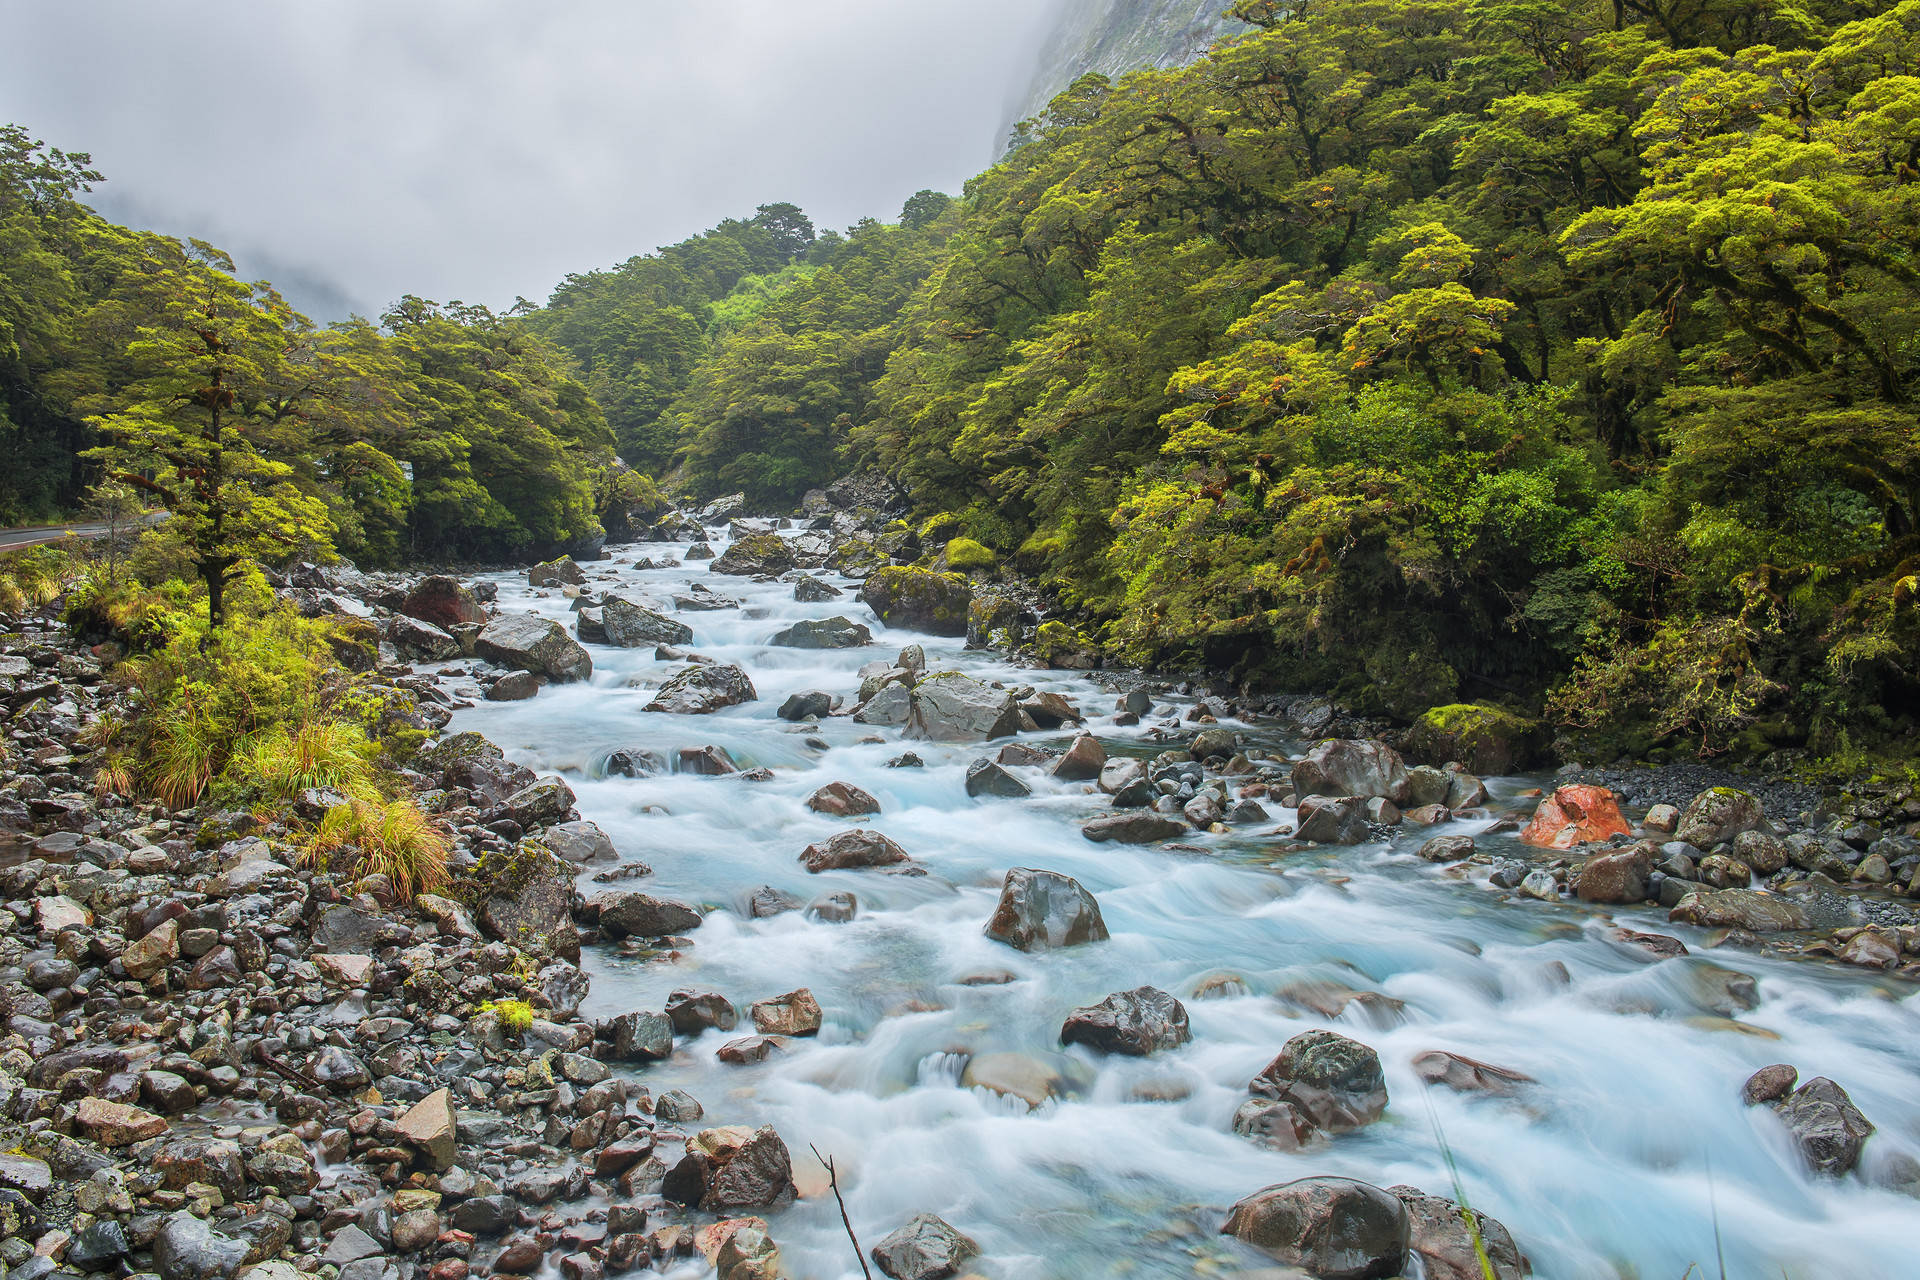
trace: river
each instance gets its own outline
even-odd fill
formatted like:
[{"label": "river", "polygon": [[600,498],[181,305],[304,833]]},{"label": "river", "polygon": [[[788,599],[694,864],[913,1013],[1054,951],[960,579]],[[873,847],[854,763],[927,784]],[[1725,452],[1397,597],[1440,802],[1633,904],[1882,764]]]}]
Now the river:
[{"label": "river", "polygon": [[[672,1060],[634,1074],[655,1096],[677,1086],[700,1099],[709,1124],[775,1125],[792,1151],[802,1199],[770,1220],[790,1275],[825,1279],[859,1274],[813,1148],[835,1159],[853,1226],[866,1247],[919,1211],[935,1212],[980,1243],[980,1273],[1007,1280],[1258,1275],[1259,1259],[1217,1234],[1224,1207],[1263,1186],[1321,1173],[1453,1194],[1441,1139],[1451,1146],[1468,1201],[1508,1226],[1540,1278],[1662,1280],[1717,1274],[1715,1221],[1730,1277],[1854,1280],[1919,1275],[1920,1203],[1861,1181],[1819,1182],[1802,1173],[1778,1120],[1738,1096],[1749,1073],[1774,1061],[1838,1080],[1878,1128],[1868,1162],[1920,1149],[1920,1017],[1909,985],[1874,974],[1706,949],[1703,936],[1653,913],[1516,901],[1412,857],[1429,830],[1411,829],[1394,844],[1278,855],[1269,825],[1185,840],[1204,852],[1089,843],[1077,828],[1105,799],[1026,771],[1033,800],[968,799],[963,770],[990,747],[911,742],[842,717],[797,727],[774,716],[787,694],[812,688],[851,696],[859,666],[920,642],[933,668],[1056,691],[1076,701],[1109,752],[1153,754],[1148,728],[1113,725],[1114,697],[1077,672],[1035,672],[946,640],[882,628],[844,578],[845,599],[799,605],[790,586],[712,574],[705,564],[635,571],[636,556],[681,558],[686,545],[640,544],[588,568],[591,584],[662,603],[697,581],[742,601],[741,608],[682,613],[698,651],[748,670],[760,700],[704,717],[644,713],[647,689],[678,669],[647,650],[592,645],[592,681],[459,711],[452,728],[483,732],[525,765],[569,779],[582,812],[655,876],[622,884],[710,909],[677,960],[589,948],[590,1014],[659,1008],[678,987],[723,992],[741,1008],[741,1028],[680,1041]],[[1230,1132],[1247,1084],[1291,1035],[1325,1026],[1374,1046],[1384,1063],[1391,1103],[1382,1121],[1303,1153],[1268,1152]],[[1024,955],[983,936],[1005,871],[1018,865],[1069,873],[1098,896],[1112,939],[1068,950]],[[1192,1043],[1146,1060],[1059,1050],[1059,1024],[1073,1008],[1146,983],[1180,996],[1192,1020]],[[883,805],[868,823],[904,846],[928,875],[804,871],[799,850],[852,824],[810,812],[806,797],[836,779],[863,787]],[[726,1066],[714,1049],[751,1029],[745,1005],[804,985],[825,1009],[823,1032],[758,1066]],[[712,745],[774,773],[771,782],[677,774],[640,780],[602,775],[611,750]],[[1533,1076],[1539,1085],[1509,1100],[1423,1088],[1409,1062],[1426,1049],[1450,1050]],[[1038,1107],[960,1081],[967,1061],[1010,1052],[1049,1063],[1067,1095]],[[771,648],[766,641],[791,620],[842,615],[874,627],[874,647],[826,652]],[[749,920],[744,899],[766,885],[808,901],[839,890],[858,895],[857,919],[828,925],[799,912]],[[1612,922],[1683,937],[1694,955],[1649,965],[1604,940]],[[572,621],[566,598],[499,575],[499,606]],[[1329,1019],[1275,993],[1314,985],[1382,994]],[[1714,1012],[1720,965],[1758,980],[1759,1006],[1732,1019]],[[1249,741],[1278,752],[1303,745],[1244,724]],[[1496,808],[1540,777],[1492,780]],[[1480,821],[1443,828],[1502,844]],[[910,748],[925,768],[887,766]],[[1067,731],[1027,738],[1063,748]]]}]

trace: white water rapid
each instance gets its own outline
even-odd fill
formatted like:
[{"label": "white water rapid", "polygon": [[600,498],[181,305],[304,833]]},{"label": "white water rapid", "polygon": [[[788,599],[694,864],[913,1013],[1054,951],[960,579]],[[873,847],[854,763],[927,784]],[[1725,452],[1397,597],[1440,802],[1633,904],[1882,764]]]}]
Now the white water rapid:
[{"label": "white water rapid", "polygon": [[[1108,810],[1087,784],[1062,785],[1022,770],[1033,800],[968,799],[965,767],[1002,745],[939,745],[832,717],[819,725],[789,725],[774,710],[790,692],[819,688],[850,699],[856,669],[914,642],[925,644],[931,668],[1048,689],[1067,695],[1110,752],[1152,755],[1168,745],[1112,723],[1114,696],[1076,673],[1033,672],[959,643],[886,629],[855,598],[797,605],[789,585],[712,574],[703,562],[666,570],[629,568],[638,555],[680,558],[685,546],[616,547],[614,560],[588,566],[590,589],[669,598],[692,581],[741,599],[744,605],[675,615],[694,629],[692,649],[747,669],[760,699],[711,716],[644,713],[655,685],[679,666],[650,650],[594,646],[591,683],[550,687],[524,703],[481,703],[457,713],[452,730],[479,730],[517,761],[564,776],[625,857],[655,868],[655,876],[614,885],[698,904],[709,912],[678,959],[623,957],[611,947],[589,948],[587,1014],[658,1008],[678,988],[724,992],[742,1011],[742,1027],[678,1042],[673,1060],[632,1073],[655,1096],[676,1086],[704,1105],[705,1124],[775,1125],[794,1155],[802,1199],[769,1217],[785,1266],[794,1277],[859,1275],[823,1174],[808,1149],[835,1157],[854,1229],[868,1247],[919,1210],[937,1213],[981,1244],[979,1273],[1001,1279],[1281,1275],[1217,1234],[1227,1205],[1262,1187],[1315,1173],[1453,1195],[1441,1134],[1456,1158],[1466,1199],[1510,1228],[1537,1275],[1549,1280],[1679,1280],[1691,1264],[1717,1276],[1715,1225],[1734,1280],[1895,1280],[1920,1275],[1920,1204],[1854,1177],[1824,1183],[1802,1172],[1778,1119],[1741,1103],[1741,1085],[1765,1064],[1790,1063],[1849,1091],[1880,1132],[1868,1143],[1867,1163],[1920,1151],[1920,1012],[1906,983],[1840,968],[1707,948],[1701,932],[1667,924],[1662,913],[1516,901],[1414,858],[1412,850],[1434,833],[1480,834],[1487,822],[1408,832],[1395,844],[1281,856],[1258,834],[1293,814],[1229,836],[1192,835],[1203,853],[1089,842],[1077,822]],[[1291,1035],[1331,1027],[1378,1051],[1391,1093],[1381,1122],[1294,1155],[1259,1148],[1230,1130],[1248,1083]],[[1041,867],[1078,878],[1100,901],[1111,939],[1067,950],[1023,955],[982,935],[1006,869]],[[1057,1044],[1062,1019],[1107,994],[1151,983],[1184,1000],[1193,1025],[1190,1045],[1148,1059],[1108,1058]],[[928,868],[922,878],[866,870],[809,875],[796,856],[807,844],[853,825],[808,811],[806,799],[818,787],[839,780],[870,792],[883,812],[867,820]],[[810,987],[826,1013],[819,1037],[755,1066],[727,1066],[713,1052],[722,1042],[751,1032],[745,1006],[798,987]],[[720,746],[773,781],[684,775],[603,777],[613,749]],[[1524,1073],[1539,1082],[1512,1100],[1424,1088],[1409,1065],[1417,1053],[1442,1048]],[[986,1089],[962,1087],[964,1065],[981,1054],[1027,1054],[1050,1067],[1066,1094],[1035,1109]],[[771,648],[777,630],[797,619],[843,615],[873,627],[877,644],[865,650]],[[858,918],[822,924],[801,911],[751,920],[744,899],[763,885],[806,901],[849,890],[858,896]],[[1398,1016],[1353,1004],[1332,1020],[1275,996],[1314,981],[1382,994],[1405,1004]],[[1681,936],[1694,954],[1657,963],[1635,959],[1603,938],[1611,923]],[[499,605],[572,623],[569,601],[499,575]],[[1716,965],[1757,979],[1760,1004],[1733,1020],[1715,1012]],[[1271,751],[1301,747],[1256,726],[1235,725]],[[1225,998],[1195,998],[1198,986],[1234,975]],[[1540,779],[1492,783],[1496,804]],[[920,770],[886,763],[909,748],[926,762]],[[1070,732],[1027,736],[1064,747]]]}]

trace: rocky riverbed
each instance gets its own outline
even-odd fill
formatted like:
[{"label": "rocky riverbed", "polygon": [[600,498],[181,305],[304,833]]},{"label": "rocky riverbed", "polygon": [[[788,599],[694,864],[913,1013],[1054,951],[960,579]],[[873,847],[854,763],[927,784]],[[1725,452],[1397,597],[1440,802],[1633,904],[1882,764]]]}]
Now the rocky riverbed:
[{"label": "rocky riverbed", "polygon": [[1277,1261],[1322,1276],[1481,1276],[1461,1192],[1496,1276],[1678,1275],[1724,1235],[1732,1274],[1894,1275],[1909,1257],[1920,1138],[1913,1045],[1920,799],[1887,783],[1837,794],[1675,771],[1477,778],[1450,760],[1411,761],[1318,699],[1248,702],[1126,677],[1029,669],[977,646],[1021,622],[1026,604],[891,562],[909,550],[869,516],[823,496],[804,522],[752,521],[727,504],[675,517],[608,560],[465,578],[387,579],[303,569],[283,588],[304,610],[361,616],[380,636],[390,714],[433,736],[406,777],[456,842],[448,890],[400,902],[389,884],[300,871],[291,831],[242,813],[174,812],[95,798],[81,730],[119,697],[95,658],[44,620],[27,622],[0,657],[12,752],[0,820],[18,836],[1,857],[0,1262],[10,1280],[88,1273],[184,1280],[465,1280],[470,1276],[854,1276],[860,1251],[887,1276],[1268,1275]]}]

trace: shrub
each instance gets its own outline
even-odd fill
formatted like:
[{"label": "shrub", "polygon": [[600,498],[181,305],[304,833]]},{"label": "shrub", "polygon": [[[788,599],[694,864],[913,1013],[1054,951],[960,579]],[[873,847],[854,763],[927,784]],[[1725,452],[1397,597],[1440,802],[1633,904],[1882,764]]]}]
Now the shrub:
[{"label": "shrub", "polygon": [[271,799],[290,800],[309,788],[331,788],[362,800],[376,798],[371,760],[376,748],[359,725],[339,720],[309,719],[290,732],[284,727],[276,727],[257,738],[235,763],[241,778]]},{"label": "shrub", "polygon": [[328,811],[311,838],[302,857],[303,866],[326,870],[335,854],[352,848],[361,859],[357,869],[360,876],[385,875],[399,895],[406,899],[441,888],[447,881],[446,863],[452,847],[449,838],[411,799],[379,803],[356,799]]}]

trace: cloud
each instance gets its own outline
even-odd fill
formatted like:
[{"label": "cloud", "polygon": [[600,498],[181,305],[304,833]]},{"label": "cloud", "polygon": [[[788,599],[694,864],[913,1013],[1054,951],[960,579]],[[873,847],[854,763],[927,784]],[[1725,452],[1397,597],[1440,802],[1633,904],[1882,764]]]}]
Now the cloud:
[{"label": "cloud", "polygon": [[927,186],[952,192],[993,158],[1006,106],[1026,89],[1053,0],[573,0],[563,5],[501,0],[326,0],[322,3],[257,3],[250,0],[0,0],[0,114],[64,149],[89,151],[110,181],[95,194],[104,213],[225,246],[248,274],[271,276],[319,319],[378,313],[404,293],[508,306],[518,294],[541,300],[563,275],[621,261],[773,200],[797,202],[824,227],[895,215],[906,196]]}]

